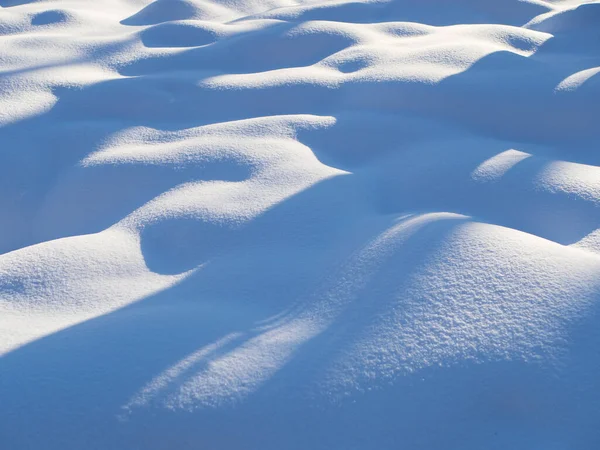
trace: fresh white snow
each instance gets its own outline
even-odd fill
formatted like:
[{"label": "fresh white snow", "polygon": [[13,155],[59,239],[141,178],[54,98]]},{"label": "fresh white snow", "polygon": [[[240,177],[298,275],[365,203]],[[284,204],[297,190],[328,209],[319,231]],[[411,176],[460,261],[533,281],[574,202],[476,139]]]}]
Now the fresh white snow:
[{"label": "fresh white snow", "polygon": [[0,0],[0,449],[5,450],[198,450],[449,450],[596,450],[600,441],[600,1],[559,0]]}]

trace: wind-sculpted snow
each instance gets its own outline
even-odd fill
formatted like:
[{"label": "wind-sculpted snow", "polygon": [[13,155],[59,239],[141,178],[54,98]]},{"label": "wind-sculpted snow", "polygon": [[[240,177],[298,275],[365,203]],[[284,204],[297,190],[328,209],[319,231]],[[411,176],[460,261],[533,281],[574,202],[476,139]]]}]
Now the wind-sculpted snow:
[{"label": "wind-sculpted snow", "polygon": [[0,448],[10,450],[125,449],[441,449],[595,449],[600,447],[600,152],[600,2],[517,0],[408,1],[196,0],[0,0],[0,421]]}]

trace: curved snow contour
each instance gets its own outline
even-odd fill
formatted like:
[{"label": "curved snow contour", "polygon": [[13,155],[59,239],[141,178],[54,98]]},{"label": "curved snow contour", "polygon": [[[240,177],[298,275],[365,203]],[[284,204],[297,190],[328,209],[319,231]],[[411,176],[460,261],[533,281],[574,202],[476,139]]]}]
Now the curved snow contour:
[{"label": "curved snow contour", "polygon": [[386,0],[382,1],[198,0],[0,0],[0,448],[12,449],[279,449],[467,449],[597,448],[600,404],[600,327],[600,127],[600,2],[569,0]]}]

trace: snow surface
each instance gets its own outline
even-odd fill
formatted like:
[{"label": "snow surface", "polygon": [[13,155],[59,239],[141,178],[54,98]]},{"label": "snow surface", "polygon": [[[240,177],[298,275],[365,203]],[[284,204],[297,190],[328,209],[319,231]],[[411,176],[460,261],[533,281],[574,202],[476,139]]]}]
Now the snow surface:
[{"label": "snow surface", "polygon": [[600,441],[600,2],[525,0],[48,0],[0,0],[0,450],[140,449],[277,450],[427,449],[596,450]]}]

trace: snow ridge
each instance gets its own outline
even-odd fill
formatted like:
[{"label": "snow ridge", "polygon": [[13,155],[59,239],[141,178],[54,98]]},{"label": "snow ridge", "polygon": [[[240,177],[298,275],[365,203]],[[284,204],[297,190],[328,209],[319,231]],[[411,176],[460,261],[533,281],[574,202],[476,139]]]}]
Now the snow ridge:
[{"label": "snow ridge", "polygon": [[285,0],[0,0],[0,413],[0,449],[394,449],[399,447],[433,449],[595,449],[600,441],[599,327],[600,273],[600,133],[600,2],[527,0],[323,1]]}]

